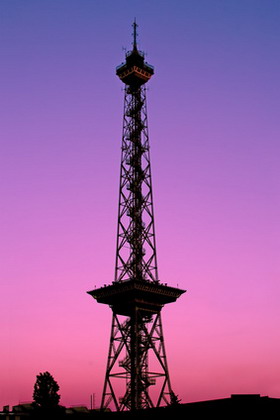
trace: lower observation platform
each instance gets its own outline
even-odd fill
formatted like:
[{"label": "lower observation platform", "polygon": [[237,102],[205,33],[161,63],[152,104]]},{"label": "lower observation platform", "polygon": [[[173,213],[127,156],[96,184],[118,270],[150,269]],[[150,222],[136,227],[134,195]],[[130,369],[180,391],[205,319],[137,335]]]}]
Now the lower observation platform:
[{"label": "lower observation platform", "polygon": [[161,308],[166,304],[174,302],[186,291],[184,290],[168,286],[164,284],[149,281],[129,280],[127,281],[119,282],[115,282],[111,285],[107,285],[98,289],[87,292],[100,303],[106,304],[110,306],[115,314],[127,316],[131,316],[135,313],[135,309],[140,309],[143,315],[151,315],[160,312]]}]

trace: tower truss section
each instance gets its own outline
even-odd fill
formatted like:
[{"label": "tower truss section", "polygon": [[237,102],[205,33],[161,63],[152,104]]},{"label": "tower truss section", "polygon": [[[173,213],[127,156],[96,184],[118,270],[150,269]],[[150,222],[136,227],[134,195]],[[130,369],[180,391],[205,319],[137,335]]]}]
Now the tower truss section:
[{"label": "tower truss section", "polygon": [[125,281],[134,279],[158,282],[158,276],[154,224],[154,218],[149,144],[146,99],[146,86],[140,86],[134,89],[130,86],[125,86],[122,146],[121,169],[120,182],[116,260],[115,281]]}]

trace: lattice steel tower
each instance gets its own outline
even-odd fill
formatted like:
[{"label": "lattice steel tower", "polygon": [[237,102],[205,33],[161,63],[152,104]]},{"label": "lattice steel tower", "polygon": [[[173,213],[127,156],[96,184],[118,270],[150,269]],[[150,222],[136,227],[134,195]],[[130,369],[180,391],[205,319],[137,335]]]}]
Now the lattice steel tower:
[{"label": "lattice steel tower", "polygon": [[[115,278],[112,284],[89,292],[98,302],[109,305],[113,313],[109,352],[101,406],[104,410],[112,403],[117,411],[147,408],[170,402],[172,391],[166,357],[161,318],[161,310],[164,305],[175,301],[185,291],[159,283],[157,264],[150,160],[145,85],[154,73],[153,67],[144,61],[144,54],[137,49],[136,21],[133,25],[133,50],[127,53],[125,62],[116,68],[116,73],[125,86],[121,165],[119,199]],[[123,397],[117,398],[121,383],[120,378],[123,384]]]}]

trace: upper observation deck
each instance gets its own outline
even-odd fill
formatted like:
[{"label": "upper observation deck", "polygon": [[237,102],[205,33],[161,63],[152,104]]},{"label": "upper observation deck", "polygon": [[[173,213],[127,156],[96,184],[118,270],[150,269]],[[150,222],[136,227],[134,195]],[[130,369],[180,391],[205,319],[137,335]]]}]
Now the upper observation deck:
[{"label": "upper observation deck", "polygon": [[133,34],[134,38],[133,45],[133,49],[126,54],[126,61],[120,65],[116,69],[116,73],[122,82],[132,87],[139,87],[147,82],[151,77],[154,73],[154,68],[144,60],[144,54],[138,50],[137,46],[136,37],[137,37],[136,28],[137,24],[134,21],[134,32]]}]

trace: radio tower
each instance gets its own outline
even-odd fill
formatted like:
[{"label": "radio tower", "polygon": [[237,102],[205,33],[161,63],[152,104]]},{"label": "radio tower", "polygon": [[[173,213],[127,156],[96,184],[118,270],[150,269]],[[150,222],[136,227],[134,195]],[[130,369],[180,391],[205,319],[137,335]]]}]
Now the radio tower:
[{"label": "radio tower", "polygon": [[[150,160],[146,100],[146,84],[154,73],[153,67],[144,61],[144,54],[137,49],[137,23],[133,22],[133,49],[126,54],[126,61],[116,68],[116,73],[125,86],[119,201],[115,278],[112,284],[88,292],[97,302],[109,305],[113,314],[108,359],[101,405],[101,409],[106,409],[112,403],[117,411],[149,408],[170,403],[173,392],[171,386],[167,363],[161,319],[161,310],[164,305],[175,301],[185,291],[159,283],[157,264]],[[122,398],[117,398],[121,383],[121,379],[124,389]]]}]

